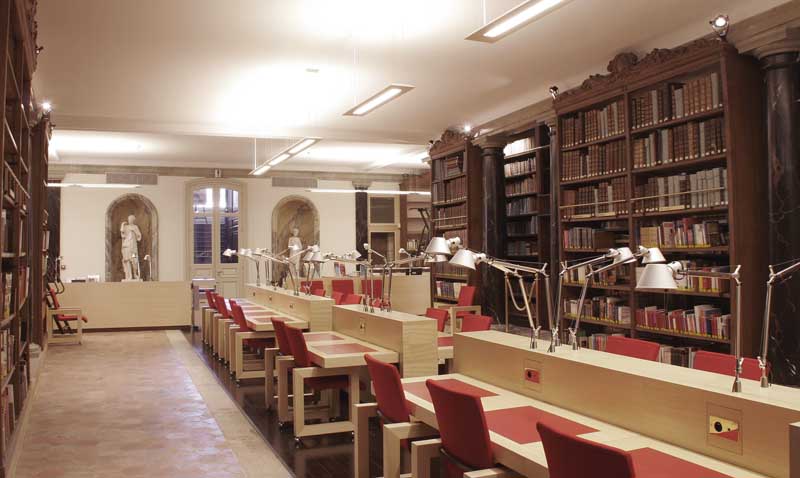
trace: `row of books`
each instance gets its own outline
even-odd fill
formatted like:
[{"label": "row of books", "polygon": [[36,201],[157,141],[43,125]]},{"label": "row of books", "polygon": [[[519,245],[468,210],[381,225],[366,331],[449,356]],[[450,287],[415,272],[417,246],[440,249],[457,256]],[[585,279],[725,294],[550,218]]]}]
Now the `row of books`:
[{"label": "row of books", "polygon": [[[609,286],[614,285],[625,285],[631,283],[630,276],[629,267],[619,267],[596,274],[592,276],[592,284]],[[564,283],[581,285],[585,283],[587,275],[589,271],[588,267],[579,267],[564,274]]]},{"label": "row of books", "polygon": [[468,270],[462,267],[452,265],[446,262],[440,263],[434,263],[434,269],[436,274],[443,274],[453,276],[458,276],[462,277],[466,279],[468,276]]},{"label": "row of books", "polygon": [[691,79],[683,83],[677,82],[665,84],[633,97],[631,101],[632,127],[637,128],[645,127],[711,110],[722,106],[722,98],[718,76],[715,71],[705,75]]},{"label": "row of books", "polygon": [[13,385],[10,384],[0,391],[0,422],[3,422],[0,426],[0,443],[4,456],[9,456],[5,454],[9,449],[16,424],[14,389]]},{"label": "row of books", "polygon": [[722,206],[728,204],[727,183],[727,167],[718,167],[689,174],[685,173],[669,176],[649,177],[647,182],[636,186],[636,198],[645,198],[634,200],[635,211],[640,212],[662,211]]},{"label": "row of books", "polygon": [[439,180],[444,179],[462,174],[464,171],[464,163],[462,155],[456,155],[432,161],[432,171],[434,180]]},{"label": "row of books", "polygon": [[446,239],[459,238],[462,242],[462,246],[467,247],[466,240],[467,242],[467,229],[466,228],[462,229],[458,229],[445,231],[443,235]]},{"label": "row of books", "polygon": [[507,255],[512,256],[532,256],[537,254],[537,245],[534,241],[516,240],[514,241],[508,241],[506,247],[506,251]]},{"label": "row of books", "polygon": [[562,230],[562,245],[564,249],[574,249],[593,250],[613,248],[617,245],[618,234],[613,231],[605,230],[592,227],[573,227]]},{"label": "row of books", "polygon": [[[681,274],[676,279],[678,290],[707,293],[726,293],[730,291],[730,281],[722,278],[706,277],[691,277]],[[697,270],[713,272],[717,272],[730,271],[729,266],[722,266],[707,260],[679,260],[685,270]],[[637,267],[636,271],[637,279],[639,279],[644,270],[644,267]]]},{"label": "row of books", "polygon": [[10,272],[6,272],[3,276],[3,319],[8,319],[11,315],[13,310],[12,306],[13,288],[13,274]]},{"label": "row of books", "polygon": [[628,213],[628,193],[627,178],[616,178],[606,182],[601,182],[596,185],[584,186],[576,189],[562,190],[562,216],[567,219],[572,218],[607,216],[611,216]]},{"label": "row of books", "polygon": [[696,352],[696,348],[690,347],[677,347],[665,345],[661,345],[659,356],[659,361],[663,363],[690,368],[693,368],[694,357]]},{"label": "row of books", "polygon": [[574,117],[562,118],[562,131],[563,147],[569,147],[623,133],[625,129],[625,111],[624,100],[620,99],[604,107],[577,113]]},{"label": "row of books", "polygon": [[[582,318],[589,318],[593,320],[607,322],[611,324],[624,325],[631,325],[631,308],[625,302],[624,298],[613,296],[597,296],[590,299],[585,299],[582,314]],[[562,310],[567,318],[573,319],[577,317],[579,302],[577,298],[564,301]]]},{"label": "row of books", "polygon": [[726,152],[724,133],[724,118],[713,118],[702,122],[691,122],[671,128],[667,128],[652,132],[645,137],[632,139],[634,169],[639,168],[649,167],[719,154]]},{"label": "row of books", "polygon": [[512,162],[504,165],[504,176],[507,177],[529,173],[534,173],[537,171],[535,158],[529,158],[524,160]]},{"label": "row of books", "polygon": [[506,212],[507,216],[511,216],[534,213],[538,212],[537,205],[537,197],[523,197],[521,198],[516,198],[508,201],[506,205]]},{"label": "row of books", "polygon": [[15,352],[16,348],[16,336],[12,334],[10,329],[7,328],[0,331],[0,381],[1,381],[12,372],[16,364]]},{"label": "row of books", "polygon": [[731,318],[730,314],[724,314],[721,309],[709,304],[699,304],[690,309],[678,309],[667,311],[656,306],[650,306],[638,309],[635,313],[635,319],[637,328],[648,330],[675,333],[692,336],[708,337],[725,340],[730,339],[730,326]]},{"label": "row of books", "polygon": [[452,201],[465,198],[467,195],[467,177],[460,177],[451,181],[443,182],[436,182],[432,183],[432,196],[431,198],[433,203]]},{"label": "row of books", "polygon": [[615,141],[609,143],[589,146],[586,150],[567,151],[562,153],[561,181],[566,181],[623,172],[627,169],[626,162],[625,141]]},{"label": "row of books", "polygon": [[538,183],[535,177],[527,177],[520,180],[505,183],[505,192],[506,196],[528,193],[539,193]]},{"label": "row of books", "polygon": [[673,221],[664,221],[656,225],[644,225],[639,227],[639,243],[646,247],[683,248],[697,248],[716,247],[728,245],[729,233],[728,219],[723,217],[703,220],[695,217],[686,217]]},{"label": "row of books", "polygon": [[436,280],[435,283],[436,292],[435,296],[450,298],[454,299],[458,298],[461,288],[466,284],[462,282],[458,282],[442,280]]},{"label": "row of books", "polygon": [[515,236],[537,234],[539,233],[539,229],[537,217],[533,216],[529,220],[525,220],[506,222],[507,236],[512,239]]},{"label": "row of books", "polygon": [[601,351],[605,351],[608,337],[613,336],[624,336],[624,334],[604,334],[599,333],[586,336],[579,336],[578,339],[579,345],[584,348]]},{"label": "row of books", "polygon": [[451,206],[441,207],[434,209],[435,219],[435,223],[437,227],[442,227],[465,224],[467,221],[467,204],[459,204]]},{"label": "row of books", "polygon": [[508,156],[525,152],[532,150],[535,146],[533,137],[525,137],[527,138],[522,138],[507,144],[503,150],[504,155]]}]

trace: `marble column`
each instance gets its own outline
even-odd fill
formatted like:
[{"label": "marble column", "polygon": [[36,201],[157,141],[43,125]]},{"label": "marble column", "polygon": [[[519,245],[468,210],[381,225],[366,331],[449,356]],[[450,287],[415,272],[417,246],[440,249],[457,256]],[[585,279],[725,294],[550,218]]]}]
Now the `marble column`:
[{"label": "marble column", "polygon": [[[800,67],[798,50],[772,54],[761,57],[761,64],[764,71],[768,165],[769,175],[769,262],[774,265],[800,256]],[[800,385],[800,293],[800,277],[796,277],[775,288],[771,321],[770,348],[769,359],[772,364],[773,382],[796,386]]]},{"label": "marble column", "polygon": [[[492,257],[505,257],[505,196],[503,168],[503,148],[506,143],[505,138],[495,138],[491,137],[476,141],[482,150],[481,154],[483,163],[482,167],[483,195],[482,213],[483,217],[483,252]],[[505,323],[505,305],[504,282],[502,273],[492,268],[483,266],[480,268],[481,274],[482,294],[482,312],[486,315],[493,315],[500,323]]]}]

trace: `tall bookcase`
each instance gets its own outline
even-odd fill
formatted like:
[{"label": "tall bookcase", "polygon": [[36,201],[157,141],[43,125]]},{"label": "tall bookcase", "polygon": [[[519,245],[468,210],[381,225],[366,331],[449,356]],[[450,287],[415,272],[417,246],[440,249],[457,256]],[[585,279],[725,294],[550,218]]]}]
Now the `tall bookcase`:
[{"label": "tall bookcase", "polygon": [[[550,172],[550,141],[549,128],[542,124],[533,124],[508,137],[508,143],[504,149],[504,158],[501,165],[505,184],[505,201],[504,258],[514,261],[544,263],[548,263],[548,273],[552,273],[550,233],[551,218],[550,209],[551,181]],[[538,288],[538,297],[543,298],[535,305],[535,311],[542,326],[547,327],[547,303],[544,283],[540,281]],[[528,327],[527,314],[517,311],[509,296],[506,305],[510,323],[524,327]],[[521,304],[522,297],[516,283],[513,289],[517,304]]]},{"label": "tall bookcase", "polygon": [[[479,149],[474,146],[466,135],[452,130],[448,130],[430,147],[431,183],[431,219],[433,232],[432,237],[443,236],[447,238],[459,237],[464,247],[481,250],[483,239],[482,220],[482,162]],[[479,275],[444,263],[438,263],[431,266],[431,295],[433,303],[452,304],[457,301],[460,288],[466,284],[479,286]]]},{"label": "tall bookcase", "polygon": [[[554,104],[558,118],[559,235],[561,260],[573,261],[597,255],[612,247],[660,246],[668,260],[688,261],[688,267],[720,270],[730,264],[742,264],[742,344],[745,355],[754,356],[760,336],[766,270],[764,132],[761,125],[761,80],[755,60],[739,55],[733,46],[715,39],[703,39],[672,50],[656,49],[639,61],[632,53],[618,55],[609,65],[609,75],[589,77],[582,86],[559,95]],[[621,333],[675,347],[666,354],[673,363],[687,364],[688,346],[731,352],[735,307],[727,281],[681,280],[678,291],[654,294],[634,289],[641,264],[626,266],[597,279],[590,288],[582,322],[590,346],[603,347],[604,333]],[[564,287],[562,331],[573,320],[584,275],[578,271]]]}]

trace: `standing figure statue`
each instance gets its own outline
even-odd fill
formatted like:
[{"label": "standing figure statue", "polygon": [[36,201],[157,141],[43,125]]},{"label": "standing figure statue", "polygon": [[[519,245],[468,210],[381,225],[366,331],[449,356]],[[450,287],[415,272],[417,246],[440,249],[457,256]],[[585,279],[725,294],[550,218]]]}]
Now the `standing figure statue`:
[{"label": "standing figure statue", "polygon": [[138,260],[138,242],[141,241],[142,235],[138,225],[136,225],[136,219],[134,215],[129,215],[126,222],[122,222],[120,228],[120,232],[122,240],[121,248],[122,258],[122,262],[125,276],[125,280],[140,280],[140,274]]},{"label": "standing figure statue", "polygon": [[[302,241],[299,236],[299,230],[297,227],[293,227],[291,231],[292,235],[288,240],[289,256],[293,255],[297,252],[303,249]],[[301,255],[298,255],[291,259],[289,267],[291,266],[294,277],[300,277],[299,273],[301,270],[300,265]]]}]

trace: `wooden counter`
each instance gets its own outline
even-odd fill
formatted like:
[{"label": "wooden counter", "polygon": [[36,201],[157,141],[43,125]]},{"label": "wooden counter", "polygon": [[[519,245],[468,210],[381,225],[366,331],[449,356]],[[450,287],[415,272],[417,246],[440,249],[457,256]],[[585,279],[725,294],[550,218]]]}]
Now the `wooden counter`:
[{"label": "wooden counter", "polygon": [[308,322],[310,331],[324,331],[331,330],[331,309],[335,302],[328,298],[303,294],[295,296],[291,290],[266,286],[257,286],[253,284],[246,284],[245,298],[255,303],[263,305],[269,308],[286,314],[294,318]]},{"label": "wooden counter", "polygon": [[[430,275],[427,271],[419,275],[408,275],[397,273],[393,275],[392,298],[393,310],[414,314],[424,314],[426,310],[430,305]],[[354,293],[361,294],[365,293],[361,290],[361,277],[333,277],[325,276],[320,279],[314,280],[322,280],[327,296],[331,297],[332,289],[331,281],[336,280],[352,280],[354,284]],[[376,274],[375,279],[379,280],[380,276]]]},{"label": "wooden counter", "polygon": [[[546,353],[548,343],[540,341],[539,350],[529,350],[529,338],[493,331],[459,334],[455,335],[454,372],[617,426],[738,466],[774,477],[800,477],[800,469],[789,474],[790,452],[790,424],[800,422],[800,390],[781,386],[762,389],[757,381],[743,380],[743,393],[731,393],[732,377],[586,349],[573,351],[567,346],[561,346],[555,354]],[[717,417],[738,423],[739,432],[734,439],[711,432],[710,417]],[[794,449],[791,459],[796,463],[800,454],[797,424],[791,431]]]}]

